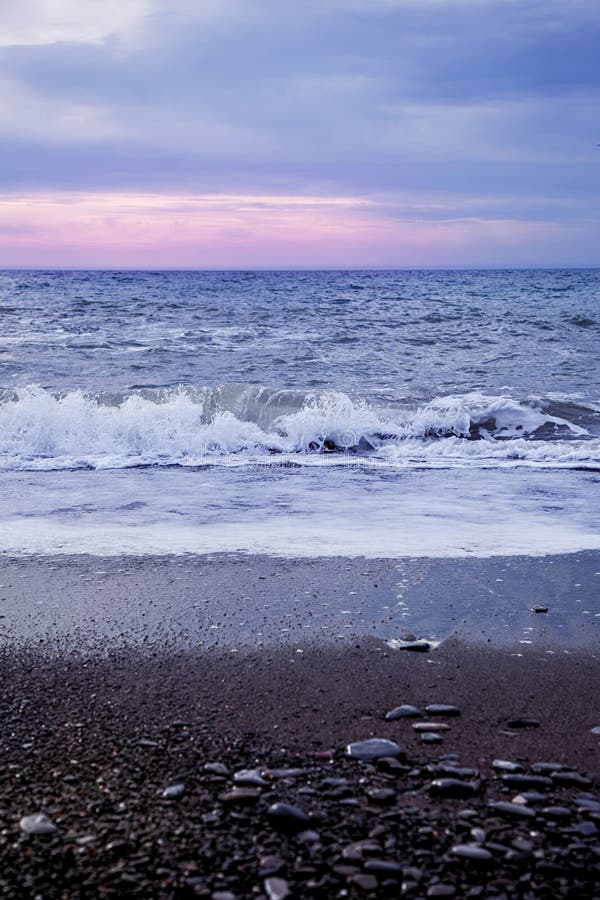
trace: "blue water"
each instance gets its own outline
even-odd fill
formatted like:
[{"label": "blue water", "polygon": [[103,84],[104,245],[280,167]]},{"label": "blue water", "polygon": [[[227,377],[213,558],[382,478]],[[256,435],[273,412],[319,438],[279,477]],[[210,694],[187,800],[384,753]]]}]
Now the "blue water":
[{"label": "blue water", "polygon": [[0,272],[0,552],[194,552],[242,550],[297,554],[452,555],[562,551],[600,547],[600,270],[551,271],[218,273],[180,272]]}]

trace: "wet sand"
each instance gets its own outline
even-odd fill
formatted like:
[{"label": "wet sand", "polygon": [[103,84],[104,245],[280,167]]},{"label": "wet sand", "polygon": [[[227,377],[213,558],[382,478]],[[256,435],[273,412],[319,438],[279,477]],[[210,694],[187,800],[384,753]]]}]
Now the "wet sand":
[{"label": "wet sand", "polygon": [[[600,722],[600,652],[597,636],[600,556],[581,554],[542,560],[280,560],[246,557],[171,558],[99,560],[90,556],[0,561],[0,725],[0,889],[6,897],[322,897],[373,896],[596,897],[600,883],[600,736],[591,732]],[[368,763],[347,758],[346,744],[374,737],[395,741],[394,757]],[[426,704],[454,704],[461,715],[444,718],[439,743],[424,743],[412,725],[427,721]],[[393,649],[387,643],[407,630],[443,642],[425,654]],[[46,835],[25,834],[20,819],[43,812],[56,828]],[[424,716],[387,722],[385,713],[401,704],[415,704]],[[530,780],[523,784],[492,764],[497,758],[512,761]],[[278,800],[299,808],[310,817],[272,812]],[[455,785],[435,788],[435,778],[451,778]],[[545,601],[549,613],[531,613],[531,607]],[[492,805],[517,799],[517,810]],[[177,796],[163,797],[164,789],[178,785]]]}]

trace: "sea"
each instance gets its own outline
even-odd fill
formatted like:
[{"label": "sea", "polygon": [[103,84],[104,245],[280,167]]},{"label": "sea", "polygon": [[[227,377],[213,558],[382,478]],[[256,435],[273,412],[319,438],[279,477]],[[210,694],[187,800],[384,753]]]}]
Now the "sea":
[{"label": "sea", "polygon": [[0,554],[118,554],[257,553],[303,557],[457,557],[567,553],[600,548],[600,270],[461,271],[155,271],[7,271],[0,273]]}]

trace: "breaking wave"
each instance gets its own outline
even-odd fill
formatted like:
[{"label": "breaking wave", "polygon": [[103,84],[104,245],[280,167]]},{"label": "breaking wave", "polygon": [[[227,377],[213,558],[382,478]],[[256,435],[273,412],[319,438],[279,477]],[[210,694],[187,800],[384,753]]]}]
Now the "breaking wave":
[{"label": "breaking wave", "polygon": [[478,393],[434,398],[425,404],[404,403],[382,408],[337,392],[310,393],[240,384],[227,384],[212,388],[185,386],[166,389],[140,389],[124,394],[52,393],[40,387],[0,391],[0,469],[7,470],[104,469],[143,466],[198,466],[212,464],[276,463],[289,460],[298,464],[339,463],[351,459],[400,467],[527,466],[582,468],[600,468],[600,409],[565,399],[514,399],[508,396],[488,396]]}]

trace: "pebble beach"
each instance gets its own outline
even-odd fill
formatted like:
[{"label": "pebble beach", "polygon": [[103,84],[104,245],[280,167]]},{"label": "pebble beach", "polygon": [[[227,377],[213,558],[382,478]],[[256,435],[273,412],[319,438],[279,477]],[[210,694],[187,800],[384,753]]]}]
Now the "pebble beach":
[{"label": "pebble beach", "polygon": [[[584,630],[551,628],[553,616],[563,625],[569,613],[552,600],[542,613],[534,578],[521,582],[519,610],[540,629],[523,644],[513,626],[507,640],[498,624],[477,638],[465,639],[456,623],[438,620],[436,641],[431,622],[419,631],[419,613],[394,641],[386,632],[385,617],[354,620],[352,629],[304,637],[284,621],[278,634],[267,630],[260,648],[251,612],[269,592],[304,592],[312,569],[315,595],[323,599],[365,581],[366,561],[285,561],[268,558],[94,560],[99,574],[90,580],[90,559],[3,560],[1,682],[0,887],[6,898],[145,897],[172,898],[399,897],[597,897],[600,883],[600,705],[597,694],[600,654]],[[236,599],[236,620],[219,639],[204,618],[192,630],[181,597],[215,595],[225,616],[243,570],[247,611]],[[429,573],[429,579],[462,575],[467,590],[494,581],[506,561],[486,561],[470,568],[460,560]],[[559,581],[576,576],[583,585],[598,567],[594,554],[550,559]],[[26,592],[39,607],[43,597],[54,599],[54,624],[39,615],[34,628],[22,602],[11,626],[11,602]],[[118,626],[99,628],[105,590],[115,605],[118,584],[131,604]],[[162,609],[162,629],[143,625],[169,580],[178,588]],[[372,584],[380,584],[399,561],[368,561]],[[57,613],[66,603],[75,613],[69,627]],[[531,576],[545,561],[520,561]],[[311,616],[296,612],[296,626]]]}]

